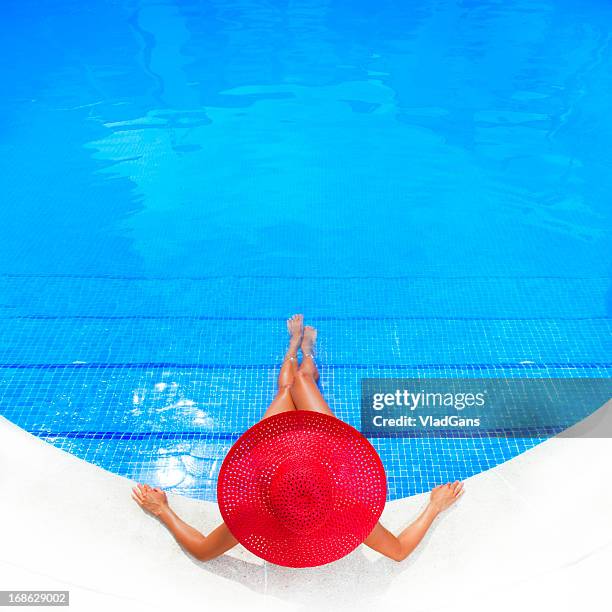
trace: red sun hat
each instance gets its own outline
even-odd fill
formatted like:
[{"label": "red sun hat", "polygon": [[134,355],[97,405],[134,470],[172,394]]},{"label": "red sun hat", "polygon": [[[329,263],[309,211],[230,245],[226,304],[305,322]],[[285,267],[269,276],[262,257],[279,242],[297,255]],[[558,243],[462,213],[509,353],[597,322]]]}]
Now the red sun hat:
[{"label": "red sun hat", "polygon": [[222,517],[234,537],[246,548],[261,558],[278,565],[290,567],[309,567],[327,564],[348,554],[366,539],[378,521],[386,501],[386,478],[382,463],[375,449],[361,433],[336,417],[310,411],[290,411],[266,418],[248,429],[231,448],[220,469],[217,488],[217,497]]}]

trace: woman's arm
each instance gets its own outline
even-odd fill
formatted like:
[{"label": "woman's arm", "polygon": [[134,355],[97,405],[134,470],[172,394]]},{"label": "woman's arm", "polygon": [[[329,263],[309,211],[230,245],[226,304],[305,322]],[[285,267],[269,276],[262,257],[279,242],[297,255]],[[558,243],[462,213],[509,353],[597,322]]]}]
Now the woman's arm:
[{"label": "woman's arm", "polygon": [[429,503],[416,520],[402,531],[399,536],[395,536],[382,525],[378,523],[364,542],[367,546],[396,561],[403,561],[419,544],[437,516],[455,502],[463,494],[463,483],[456,482],[438,486],[432,490]]},{"label": "woman's arm", "polygon": [[132,491],[132,497],[142,508],[157,517],[168,529],[179,543],[186,551],[199,560],[206,561],[222,555],[238,543],[224,522],[213,530],[207,537],[194,528],[183,521],[170,507],[165,493],[159,489],[139,484]]}]

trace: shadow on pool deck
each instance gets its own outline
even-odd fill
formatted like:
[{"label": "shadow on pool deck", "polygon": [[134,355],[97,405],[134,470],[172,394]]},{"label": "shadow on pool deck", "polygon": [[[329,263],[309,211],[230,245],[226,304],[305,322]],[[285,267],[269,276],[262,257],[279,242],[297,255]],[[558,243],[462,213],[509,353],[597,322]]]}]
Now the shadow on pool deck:
[{"label": "shadow on pool deck", "polygon": [[[333,593],[333,600],[328,602],[330,607],[337,609],[354,608],[357,600],[364,605],[368,599],[377,597],[386,591],[396,576],[409,570],[421,554],[419,549],[408,559],[401,563],[382,558],[374,560],[367,558],[361,547],[349,555],[331,564],[310,568],[288,568],[269,563],[259,564],[249,562],[226,555],[209,562],[192,561],[204,570],[226,579],[237,582],[260,594],[271,595],[308,608],[315,604],[319,610],[324,603],[321,596],[329,598]],[[421,546],[425,547],[427,543],[423,542]]]}]

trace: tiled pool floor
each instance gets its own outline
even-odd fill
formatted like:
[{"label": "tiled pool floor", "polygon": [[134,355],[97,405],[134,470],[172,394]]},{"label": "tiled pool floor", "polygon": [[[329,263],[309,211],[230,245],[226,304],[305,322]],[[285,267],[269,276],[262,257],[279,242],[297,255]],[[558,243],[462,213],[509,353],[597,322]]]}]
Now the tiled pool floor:
[{"label": "tiled pool floor", "polygon": [[[277,372],[286,341],[285,316],[304,309],[308,322],[319,327],[318,354],[322,391],[339,417],[359,428],[360,379],[368,377],[593,377],[609,375],[610,320],[593,306],[592,297],[606,293],[606,279],[418,278],[359,279],[273,278],[196,278],[173,279],[16,275],[6,275],[0,280],[4,294],[0,378],[3,390],[2,414],[17,424],[58,447],[114,472],[202,499],[214,500],[217,473],[225,453],[240,433],[257,420],[273,397]],[[421,492],[444,480],[461,479],[492,467],[539,443],[544,437],[512,438],[398,438],[373,440],[387,468],[390,500]],[[496,317],[487,316],[492,292],[496,292]]]}]

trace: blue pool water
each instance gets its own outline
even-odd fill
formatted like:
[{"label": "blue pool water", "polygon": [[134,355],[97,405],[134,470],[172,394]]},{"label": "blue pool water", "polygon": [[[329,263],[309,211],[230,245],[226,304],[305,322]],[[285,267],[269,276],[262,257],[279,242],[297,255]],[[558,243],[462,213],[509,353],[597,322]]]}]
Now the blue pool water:
[{"label": "blue pool water", "polygon": [[[0,414],[46,441],[111,471],[198,498],[212,499],[219,465],[236,436],[259,418],[272,396],[285,341],[284,318],[298,311],[320,329],[319,356],[322,390],[339,417],[359,426],[359,381],[365,377],[585,377],[610,375],[612,293],[610,268],[612,96],[612,5],[603,1],[259,1],[22,0],[4,4],[1,32],[0,160],[3,213],[0,228]],[[373,440],[388,470],[390,499],[414,494],[445,480],[466,477],[501,463],[543,440],[539,438],[398,438]]]}]

